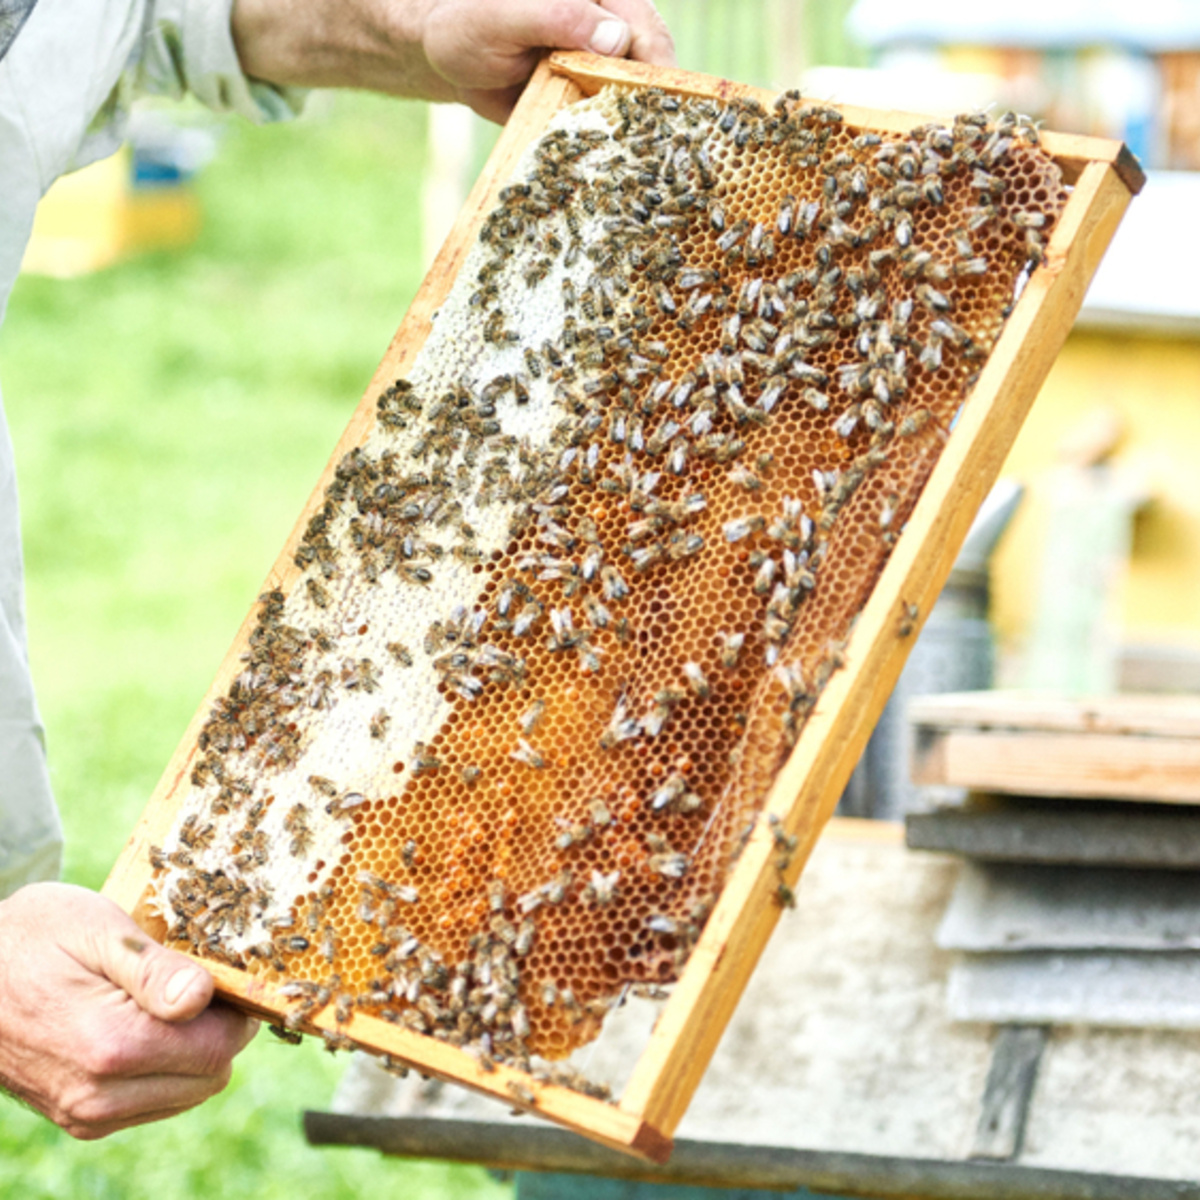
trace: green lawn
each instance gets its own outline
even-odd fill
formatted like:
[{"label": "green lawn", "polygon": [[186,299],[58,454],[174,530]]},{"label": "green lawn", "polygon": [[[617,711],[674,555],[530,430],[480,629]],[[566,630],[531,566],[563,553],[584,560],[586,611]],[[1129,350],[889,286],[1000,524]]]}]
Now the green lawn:
[{"label": "green lawn", "polygon": [[[199,243],[185,252],[150,256],[75,282],[21,279],[0,339],[0,378],[16,447],[22,494],[32,660],[48,731],[52,772],[67,831],[67,879],[95,887],[101,885],[420,281],[418,191],[425,142],[422,106],[341,95],[329,113],[281,128],[229,124],[219,156],[199,181],[207,219]],[[222,1096],[185,1117],[84,1146],[10,1102],[0,1101],[0,1196],[173,1200],[177,1197],[347,1197],[385,1190],[417,1200],[511,1195],[479,1171],[391,1162],[364,1150],[317,1151],[304,1145],[299,1111],[327,1106],[342,1064],[309,1045],[294,1051],[263,1035],[239,1060],[233,1083]]]}]

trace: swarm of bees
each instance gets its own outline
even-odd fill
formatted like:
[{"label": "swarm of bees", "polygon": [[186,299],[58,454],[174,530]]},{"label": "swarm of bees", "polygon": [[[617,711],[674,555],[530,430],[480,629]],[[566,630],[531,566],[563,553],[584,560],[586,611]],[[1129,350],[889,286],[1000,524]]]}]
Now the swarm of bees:
[{"label": "swarm of bees", "polygon": [[[469,1049],[484,1067],[503,1061],[603,1095],[557,1060],[594,1036],[607,1011],[631,991],[657,996],[678,977],[780,765],[842,657],[846,640],[1018,295],[1040,260],[1067,193],[1027,119],[969,114],[898,137],[849,127],[838,110],[786,93],[773,107],[615,88],[561,112],[501,193],[409,373],[378,396],[374,429],[342,458],[294,546],[295,578],[262,598],[238,676],[202,727],[176,829],[154,856],[158,901],[172,940],[280,983],[290,1006],[278,1028],[289,1039],[319,1010],[345,1025],[360,1011]],[[795,842],[773,826],[782,871]]]}]

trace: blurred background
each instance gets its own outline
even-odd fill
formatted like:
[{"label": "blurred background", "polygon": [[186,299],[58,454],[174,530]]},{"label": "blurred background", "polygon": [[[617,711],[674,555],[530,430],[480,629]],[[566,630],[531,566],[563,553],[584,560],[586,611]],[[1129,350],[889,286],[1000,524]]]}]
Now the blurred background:
[{"label": "blurred background", "polygon": [[[267,129],[218,120],[193,105],[142,107],[123,154],[60,182],[46,198],[0,340],[0,375],[16,447],[23,508],[31,651],[67,835],[67,879],[96,888],[101,885],[496,137],[493,129],[460,110],[353,94],[313,94],[301,120]],[[1151,170],[1005,470],[1005,481],[918,648],[899,695],[1009,683],[1075,692],[1200,690],[1200,259],[1191,228],[1200,188],[1200,5],[1017,0],[976,10],[945,0],[662,0],[683,67],[838,101],[941,115],[976,107],[1016,108],[1058,129],[1124,139]],[[0,1107],[0,1187],[28,1197],[352,1196],[390,1184],[413,1197],[500,1197],[510,1190],[481,1172],[306,1147],[298,1112],[326,1104],[341,1066],[310,1045],[294,1051],[263,1035],[246,1054],[229,1090],[198,1113],[82,1146],[11,1103]],[[908,803],[906,753],[887,717],[842,806],[858,815],[899,817]]]}]

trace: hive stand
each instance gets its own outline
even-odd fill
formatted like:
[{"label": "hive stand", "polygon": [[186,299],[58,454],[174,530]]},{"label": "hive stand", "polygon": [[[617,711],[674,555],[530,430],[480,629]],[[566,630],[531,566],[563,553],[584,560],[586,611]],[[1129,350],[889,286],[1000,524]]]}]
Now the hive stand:
[{"label": "hive stand", "polygon": [[[765,802],[764,812],[800,841],[784,878],[793,885],[834,807],[901,670],[921,621],[933,605],[964,538],[1081,306],[1087,286],[1130,200],[1144,180],[1135,160],[1120,142],[1047,133],[1040,139],[1074,189],[1048,243],[1046,262],[1030,277],[850,638],[843,668],[832,676]],[[402,1060],[421,1071],[486,1093],[518,1105],[608,1146],[662,1163],[670,1154],[672,1137],[780,913],[773,837],[766,821],[759,823],[732,872],[617,1106],[608,1104],[500,1065],[490,1073],[465,1051],[360,1013],[339,1028],[330,1009],[314,1016],[311,1028],[342,1031],[364,1046]],[[362,441],[375,420],[375,398],[388,383],[405,374],[431,329],[431,315],[448,295],[480,226],[524,151],[559,109],[610,84],[659,87],[674,93],[725,100],[743,96],[771,104],[773,94],[716,78],[572,53],[552,55],[540,65],[412,304],[263,589],[288,588],[299,575],[292,556],[344,453]],[[213,704],[232,685],[254,618],[246,620],[104,889],[152,933],[162,936],[165,927],[145,907],[152,877],[147,849],[162,841],[172,823],[198,734]],[[250,1011],[276,1019],[290,1007],[271,984],[237,969],[205,960],[223,997]],[[927,120],[911,114],[844,107],[846,124],[867,131],[902,134]]]}]

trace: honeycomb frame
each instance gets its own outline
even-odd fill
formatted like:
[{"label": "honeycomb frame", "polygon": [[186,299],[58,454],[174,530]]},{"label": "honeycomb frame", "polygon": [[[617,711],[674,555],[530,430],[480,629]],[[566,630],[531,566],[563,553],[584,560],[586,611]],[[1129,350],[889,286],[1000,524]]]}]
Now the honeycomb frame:
[{"label": "honeycomb frame", "polygon": [[[331,1008],[312,1014],[308,1027],[347,1035],[357,1043],[434,1075],[501,1098],[618,1149],[661,1161],[669,1154],[670,1140],[780,911],[780,888],[793,886],[859,755],[973,518],[1071,325],[1089,280],[1141,176],[1135,161],[1118,142],[1043,133],[1041,142],[1073,189],[1050,236],[1043,265],[1034,271],[1012,310],[845,646],[841,661],[812,709],[717,900],[618,1105],[613,1105],[499,1063],[489,1070],[467,1051],[362,1013],[338,1024]],[[456,280],[479,230],[522,155],[560,108],[609,84],[656,87],[683,96],[772,101],[773,95],[719,79],[576,54],[555,54],[539,67],[320,480],[263,591],[286,588],[300,576],[292,560],[344,454],[361,444],[376,419],[376,399],[389,382],[406,373],[432,328],[432,318]],[[242,657],[256,626],[256,613],[251,612],[104,889],[157,937],[167,928],[151,908],[151,847],[174,822],[205,720],[243,668]],[[221,993],[244,1008],[276,1020],[289,1010],[288,997],[262,976],[205,958]],[[840,107],[848,127],[885,134],[905,133],[923,122],[919,116]],[[780,838],[795,839],[795,850],[781,870],[777,852]]]}]

